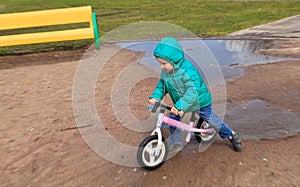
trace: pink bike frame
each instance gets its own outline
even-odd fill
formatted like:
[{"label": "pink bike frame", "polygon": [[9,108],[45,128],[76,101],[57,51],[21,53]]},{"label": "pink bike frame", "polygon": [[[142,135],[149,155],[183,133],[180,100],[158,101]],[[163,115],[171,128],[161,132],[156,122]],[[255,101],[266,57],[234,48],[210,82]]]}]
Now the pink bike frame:
[{"label": "pink bike frame", "polygon": [[[167,125],[175,127],[187,132],[188,132],[186,138],[186,142],[189,142],[191,138],[192,133],[196,132],[201,133],[213,133],[213,129],[202,129],[194,128],[194,124],[196,123],[191,121],[189,124],[183,123],[183,122],[172,119],[169,117],[168,117],[163,113],[159,113],[158,119],[157,122],[157,128],[151,133],[154,134],[158,134],[158,136],[160,136],[161,132],[160,129],[163,123],[167,124]],[[159,139],[160,141],[161,137],[159,137]]]}]

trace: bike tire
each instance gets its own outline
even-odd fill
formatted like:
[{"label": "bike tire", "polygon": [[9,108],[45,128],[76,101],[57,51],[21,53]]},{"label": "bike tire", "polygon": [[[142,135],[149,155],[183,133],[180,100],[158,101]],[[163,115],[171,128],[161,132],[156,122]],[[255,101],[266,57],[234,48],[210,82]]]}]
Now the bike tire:
[{"label": "bike tire", "polygon": [[[163,143],[159,154],[158,156],[154,156],[156,145],[157,147],[158,137],[157,135],[152,135],[147,137],[140,143],[137,153],[137,159],[140,166],[147,170],[153,170],[159,168],[165,161],[167,157],[168,153],[168,143],[162,138]],[[152,161],[150,157],[152,157],[153,160]]]},{"label": "bike tire", "polygon": [[[205,137],[200,134],[201,133],[195,132],[194,134],[196,139],[199,143],[203,141],[207,142],[212,140],[213,139],[214,139],[217,134],[217,133],[215,130],[214,133],[211,135],[205,135]],[[196,128],[201,129],[206,129],[208,128],[204,126],[207,125],[206,122],[205,123],[203,119],[199,119],[196,125]],[[211,128],[213,127],[208,127]]]}]

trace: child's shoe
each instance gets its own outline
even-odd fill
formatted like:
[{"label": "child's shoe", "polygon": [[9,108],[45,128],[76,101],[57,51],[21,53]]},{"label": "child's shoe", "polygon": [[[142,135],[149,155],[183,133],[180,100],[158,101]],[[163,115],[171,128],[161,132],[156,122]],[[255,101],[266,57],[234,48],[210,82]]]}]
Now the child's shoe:
[{"label": "child's shoe", "polygon": [[237,132],[233,132],[232,136],[231,136],[228,138],[231,143],[232,143],[233,147],[236,152],[240,152],[242,150],[243,146],[242,142]]}]

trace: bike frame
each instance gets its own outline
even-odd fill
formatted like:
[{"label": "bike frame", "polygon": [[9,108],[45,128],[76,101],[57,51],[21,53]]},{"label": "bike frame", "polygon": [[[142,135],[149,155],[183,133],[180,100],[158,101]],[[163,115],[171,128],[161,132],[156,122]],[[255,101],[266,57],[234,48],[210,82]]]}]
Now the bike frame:
[{"label": "bike frame", "polygon": [[[152,131],[151,135],[157,135],[158,137],[158,143],[157,147],[159,147],[163,144],[162,139],[162,135],[161,130],[162,124],[167,124],[168,126],[172,126],[180,129],[186,132],[187,132],[186,141],[187,142],[189,142],[191,138],[191,135],[195,132],[207,134],[205,133],[213,133],[213,129],[202,129],[194,128],[194,124],[195,124],[194,120],[190,120],[189,124],[183,123],[185,122],[178,121],[169,117],[164,114],[164,112],[160,112],[158,116],[157,125],[156,123],[156,128]],[[159,155],[159,149],[156,150],[156,155]]]}]

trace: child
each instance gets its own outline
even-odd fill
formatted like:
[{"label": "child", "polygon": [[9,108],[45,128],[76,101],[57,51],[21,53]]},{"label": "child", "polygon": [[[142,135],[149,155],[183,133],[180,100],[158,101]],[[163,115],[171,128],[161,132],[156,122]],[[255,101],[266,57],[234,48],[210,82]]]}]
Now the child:
[{"label": "child", "polygon": [[[212,107],[212,100],[211,95],[204,82],[202,77],[194,66],[189,61],[184,58],[184,53],[182,48],[178,41],[174,38],[168,37],[161,40],[155,48],[154,50],[154,54],[161,67],[161,76],[153,93],[149,98],[149,103],[153,105],[156,102],[160,101],[168,92],[174,104],[171,111],[170,118],[178,120],[187,112],[197,111],[197,112],[206,122],[214,127],[218,131],[221,138],[228,138],[232,144],[235,151],[240,152],[243,146],[238,134],[230,129],[227,125],[214,114]],[[180,132],[174,127],[170,127],[171,138],[170,141],[170,149],[177,149],[181,147],[181,143]]]}]

